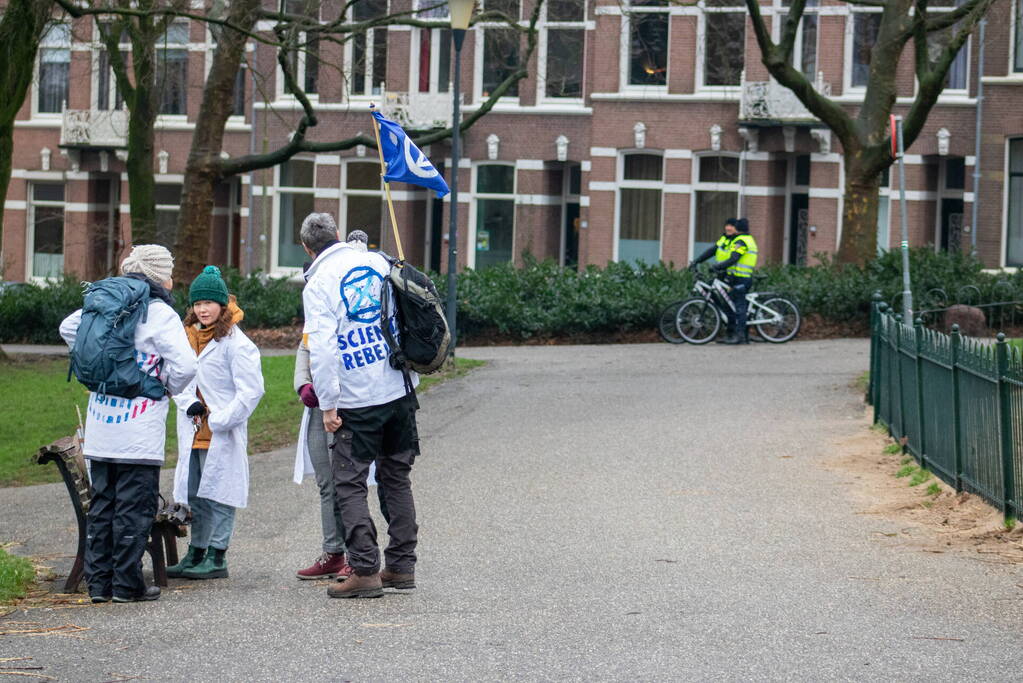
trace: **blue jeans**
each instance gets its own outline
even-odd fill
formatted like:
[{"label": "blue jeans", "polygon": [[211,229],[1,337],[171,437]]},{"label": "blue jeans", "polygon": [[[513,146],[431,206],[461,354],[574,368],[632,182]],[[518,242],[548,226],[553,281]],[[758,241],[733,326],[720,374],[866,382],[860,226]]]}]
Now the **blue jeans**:
[{"label": "blue jeans", "polygon": [[748,310],[748,302],[746,298],[750,288],[751,278],[733,278],[728,281],[732,288],[729,294],[735,308],[734,312],[730,310],[726,311],[728,319],[728,328],[738,336],[744,338],[748,336],[747,324]]},{"label": "blue jeans", "polygon": [[223,550],[228,548],[233,529],[236,508],[210,499],[202,498],[197,495],[207,454],[207,449],[192,449],[190,456],[188,488],[188,502],[192,512],[191,536],[190,545],[200,549],[212,548]]}]

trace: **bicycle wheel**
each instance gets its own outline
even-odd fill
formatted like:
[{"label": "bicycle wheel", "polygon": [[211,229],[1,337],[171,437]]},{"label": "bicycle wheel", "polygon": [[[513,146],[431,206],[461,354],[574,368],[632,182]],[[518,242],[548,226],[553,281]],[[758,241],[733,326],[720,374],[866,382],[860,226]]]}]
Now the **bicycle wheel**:
[{"label": "bicycle wheel", "polygon": [[752,320],[752,324],[759,333],[762,338],[771,343],[783,343],[789,341],[797,335],[801,324],[801,316],[797,306],[788,299],[776,296],[767,299],[757,308]]},{"label": "bicycle wheel", "polygon": [[685,301],[676,301],[668,306],[661,312],[658,322],[658,331],[662,339],[669,343],[678,344],[685,343],[686,340],[679,334],[677,326],[677,317],[679,309]]},{"label": "bicycle wheel", "polygon": [[693,344],[705,344],[715,338],[720,328],[721,323],[719,311],[714,305],[701,298],[695,297],[682,302],[676,317],[676,325],[679,335],[686,341]]}]

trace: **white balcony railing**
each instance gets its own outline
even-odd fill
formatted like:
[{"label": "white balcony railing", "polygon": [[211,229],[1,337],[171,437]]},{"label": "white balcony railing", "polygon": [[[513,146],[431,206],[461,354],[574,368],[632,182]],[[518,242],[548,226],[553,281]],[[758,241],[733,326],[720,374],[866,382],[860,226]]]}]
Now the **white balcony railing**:
[{"label": "white balcony railing", "polygon": [[386,92],[381,107],[383,115],[397,122],[404,128],[412,130],[427,130],[451,126],[453,110],[452,93]]},{"label": "white balcony railing", "polygon": [[60,145],[64,147],[91,148],[125,148],[128,129],[128,116],[126,110],[64,110],[62,122]]},{"label": "white balcony railing", "polygon": [[[743,81],[740,102],[740,120],[749,121],[762,120],[785,121],[811,121],[816,119],[804,106],[792,91],[772,79],[768,81]],[[819,72],[815,87],[820,94],[827,96],[831,96],[831,85],[823,80],[823,73]]]}]

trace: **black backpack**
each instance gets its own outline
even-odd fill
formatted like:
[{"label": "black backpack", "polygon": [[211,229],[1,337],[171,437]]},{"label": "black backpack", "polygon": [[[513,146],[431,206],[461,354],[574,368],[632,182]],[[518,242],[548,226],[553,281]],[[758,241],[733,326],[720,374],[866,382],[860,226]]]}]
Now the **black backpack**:
[{"label": "black backpack", "polygon": [[[410,369],[422,374],[431,374],[441,368],[449,353],[451,336],[440,298],[435,285],[429,277],[409,264],[381,253],[391,265],[388,280],[392,287],[383,286],[381,292],[381,327],[391,350],[389,361],[392,367],[403,371],[407,376]],[[400,340],[395,340],[389,325],[392,309],[395,313]]]},{"label": "black backpack", "polygon": [[68,381],[73,373],[82,384],[95,393],[132,399],[141,396],[159,401],[166,393],[166,388],[159,379],[142,371],[137,363],[135,353],[135,330],[138,323],[146,321],[151,294],[149,284],[138,279],[127,277],[112,277],[90,284],[86,290],[80,323],[70,357]]}]

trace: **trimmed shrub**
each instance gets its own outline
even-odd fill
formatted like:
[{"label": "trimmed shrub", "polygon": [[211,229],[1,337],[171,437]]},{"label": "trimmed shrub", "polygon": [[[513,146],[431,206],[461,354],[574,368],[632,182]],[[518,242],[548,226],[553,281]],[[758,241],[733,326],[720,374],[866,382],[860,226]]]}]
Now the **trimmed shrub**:
[{"label": "trimmed shrub", "polygon": [[[669,303],[688,297],[693,284],[692,274],[669,263],[652,265],[612,263],[603,268],[589,266],[580,271],[562,268],[552,262],[539,262],[527,255],[522,269],[506,263],[479,271],[465,270],[458,277],[458,323],[460,335],[496,334],[512,339],[653,329],[660,311]],[[768,276],[758,288],[784,294],[796,300],[804,315],[816,314],[831,322],[867,321],[872,294],[879,290],[890,305],[899,306],[902,287],[901,254],[893,250],[862,267],[835,265],[825,256],[819,256],[823,263],[814,267],[768,266],[759,271]],[[912,285],[917,309],[942,308],[953,303],[975,303],[1023,299],[1023,274],[983,273],[981,263],[968,255],[939,253],[925,248],[911,250]],[[57,329],[62,318],[81,305],[82,284],[68,277],[44,287],[26,283],[0,292],[0,342],[60,343]],[[225,278],[244,311],[246,328],[275,328],[299,323],[302,316],[301,288],[297,283],[259,273],[243,277],[235,270],[225,270]],[[175,292],[179,313],[185,313],[187,291],[185,287]],[[446,277],[433,274],[442,296],[446,296]]]}]

